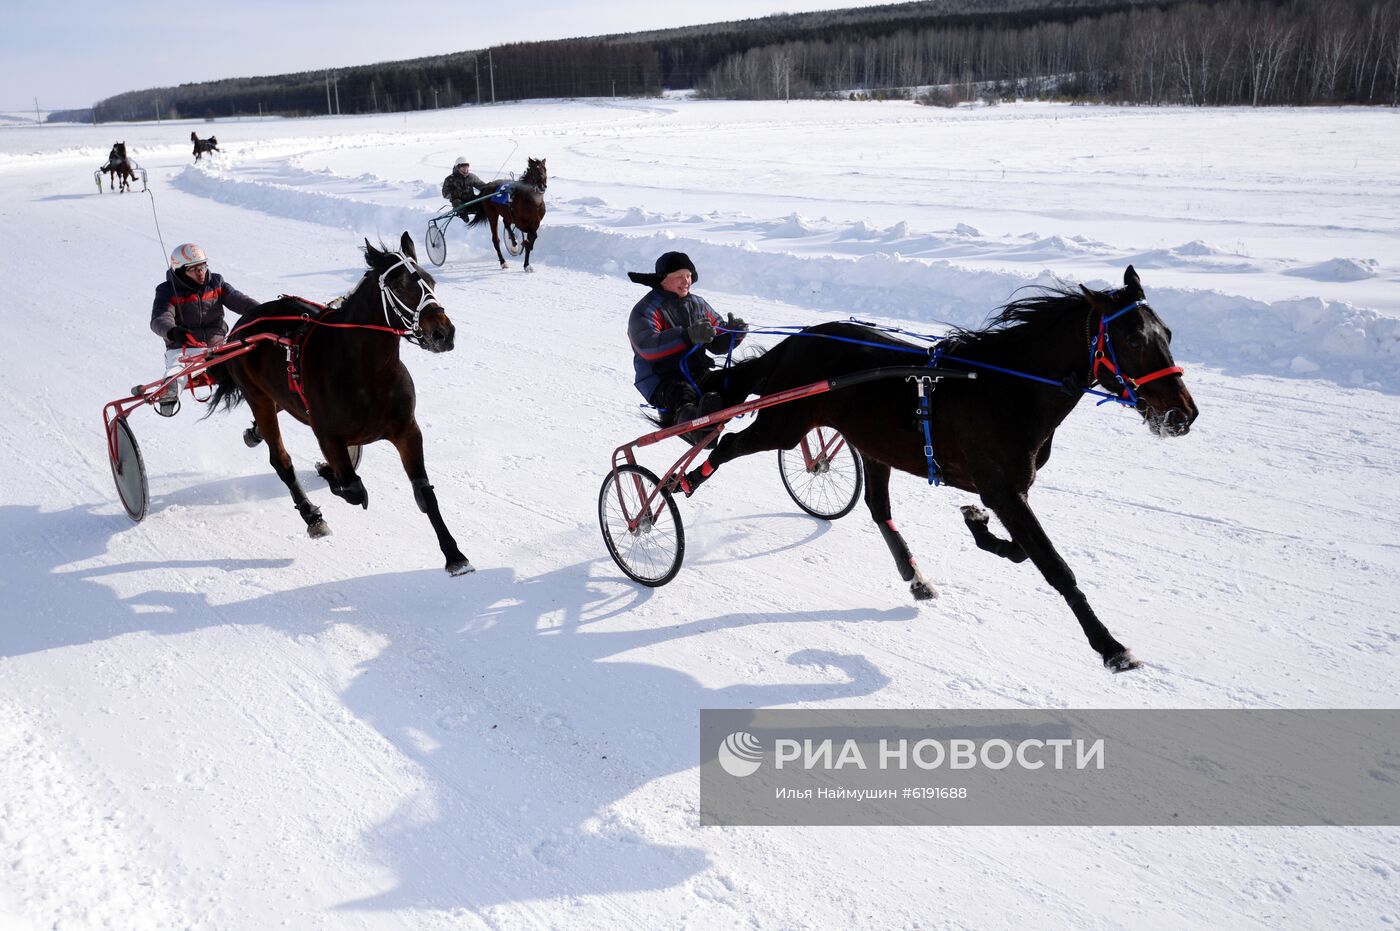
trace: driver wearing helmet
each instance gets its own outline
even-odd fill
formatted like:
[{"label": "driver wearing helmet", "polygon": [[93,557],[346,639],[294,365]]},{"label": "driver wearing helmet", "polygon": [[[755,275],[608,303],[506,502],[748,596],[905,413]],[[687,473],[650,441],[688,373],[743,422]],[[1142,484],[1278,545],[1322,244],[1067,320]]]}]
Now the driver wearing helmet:
[{"label": "driver wearing helmet", "polygon": [[[163,339],[165,347],[166,378],[182,368],[179,359],[185,347],[201,343],[210,347],[222,344],[228,331],[224,318],[226,308],[242,315],[259,306],[259,302],[227,284],[221,275],[209,271],[206,254],[197,244],[185,243],[173,250],[165,279],[156,287],[150,323],[152,331]],[[182,378],[179,384],[172,382],[157,404],[157,411],[164,416],[173,416],[178,409],[178,390],[185,385]]]},{"label": "driver wearing helmet", "polygon": [[467,157],[461,156],[455,160],[453,172],[444,179],[441,190],[442,196],[450,202],[455,211],[460,211],[463,205],[478,196],[478,192],[486,183],[471,171]]}]

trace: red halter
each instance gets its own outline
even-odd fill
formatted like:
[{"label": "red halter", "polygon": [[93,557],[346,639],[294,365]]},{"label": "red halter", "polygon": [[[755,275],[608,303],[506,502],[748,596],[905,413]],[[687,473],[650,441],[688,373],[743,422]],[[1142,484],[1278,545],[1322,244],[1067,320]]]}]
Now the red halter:
[{"label": "red halter", "polygon": [[1137,403],[1136,390],[1144,385],[1165,377],[1184,374],[1182,367],[1173,365],[1135,378],[1124,375],[1117,364],[1112,342],[1107,331],[1107,324],[1128,312],[1144,305],[1143,301],[1137,301],[1111,314],[1101,316],[1098,333],[1091,344],[1091,363],[1090,384],[1098,381],[1100,368],[1107,369],[1124,386],[1119,396]]}]

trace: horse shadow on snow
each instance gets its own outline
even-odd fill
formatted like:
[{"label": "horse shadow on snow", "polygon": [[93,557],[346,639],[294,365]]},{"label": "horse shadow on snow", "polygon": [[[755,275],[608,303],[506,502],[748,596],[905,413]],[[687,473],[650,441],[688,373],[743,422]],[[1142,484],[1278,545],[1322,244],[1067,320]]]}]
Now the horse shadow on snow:
[{"label": "horse shadow on snow", "polygon": [[[581,562],[526,579],[507,569],[480,569],[465,586],[432,569],[344,579],[216,606],[186,586],[121,598],[103,581],[107,576],[155,569],[212,572],[285,568],[290,559],[153,560],[73,570],[65,566],[102,556],[126,521],[84,505],[54,514],[22,506],[0,508],[0,531],[16,542],[2,592],[26,622],[0,629],[0,657],[95,642],[138,631],[172,635],[225,624],[267,626],[291,638],[315,636],[347,623],[384,646],[362,664],[341,698],[347,710],[373,727],[422,770],[424,788],[400,799],[393,814],[367,832],[366,845],[397,878],[393,889],[337,906],[347,912],[412,908],[488,910],[499,905],[670,888],[695,878],[710,866],[704,850],[675,841],[696,829],[698,780],[686,777],[697,765],[699,709],[785,705],[871,696],[889,679],[863,656],[811,650],[755,657],[738,684],[714,687],[645,653],[653,647],[694,660],[697,651],[671,649],[684,639],[756,625],[910,620],[916,609],[718,614],[643,628],[628,625],[630,611],[655,596],[617,578],[606,559]],[[790,681],[795,667],[809,667],[801,681]]]}]

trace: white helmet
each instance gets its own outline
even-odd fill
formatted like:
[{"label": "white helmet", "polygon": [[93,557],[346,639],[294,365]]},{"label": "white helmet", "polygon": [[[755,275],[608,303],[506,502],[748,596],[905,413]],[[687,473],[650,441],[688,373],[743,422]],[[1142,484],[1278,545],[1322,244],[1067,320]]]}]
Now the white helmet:
[{"label": "white helmet", "polygon": [[464,156],[459,156],[454,163],[454,168],[466,165],[469,166],[469,160]]},{"label": "white helmet", "polygon": [[207,262],[206,254],[198,245],[191,243],[185,243],[176,247],[172,252],[170,258],[170,265],[173,270],[179,271],[187,267]]}]

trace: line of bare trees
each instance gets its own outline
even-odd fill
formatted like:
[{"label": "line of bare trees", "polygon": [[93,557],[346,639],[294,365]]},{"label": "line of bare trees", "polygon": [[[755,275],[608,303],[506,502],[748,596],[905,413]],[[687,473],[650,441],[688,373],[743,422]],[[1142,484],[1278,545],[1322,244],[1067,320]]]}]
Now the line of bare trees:
[{"label": "line of bare trees", "polygon": [[1148,7],[1016,28],[979,26],[909,30],[877,38],[792,42],[758,48],[730,56],[706,76],[698,88],[706,96],[753,99],[844,94],[859,90],[940,86],[960,90],[960,96],[1047,97],[1085,101],[1145,104],[1227,105],[1400,104],[1400,4],[1387,0],[1232,0],[1215,3],[1192,2],[1160,8]]}]

